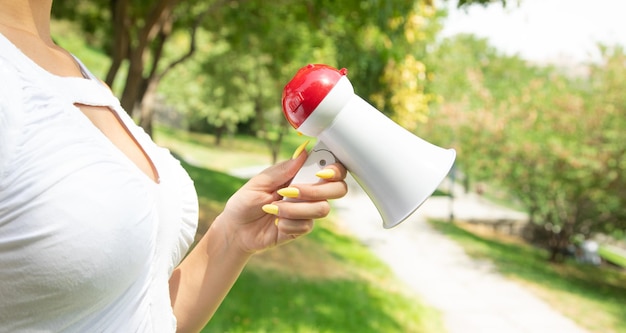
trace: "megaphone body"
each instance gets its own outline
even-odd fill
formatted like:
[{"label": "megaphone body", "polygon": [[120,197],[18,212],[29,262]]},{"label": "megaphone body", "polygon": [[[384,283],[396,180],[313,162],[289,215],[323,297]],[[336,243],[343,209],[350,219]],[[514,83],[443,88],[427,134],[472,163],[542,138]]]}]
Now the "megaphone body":
[{"label": "megaphone body", "polygon": [[311,151],[305,164],[292,181],[292,184],[317,182],[315,173],[327,165],[338,161],[342,163],[373,202],[382,218],[384,228],[392,228],[405,220],[431,196],[446,176],[453,165],[456,155],[454,149],[443,149],[424,140],[398,125],[356,94],[346,75],[346,69],[338,70],[329,66],[316,64],[302,67],[285,87],[282,102],[284,114],[291,125],[301,133],[318,139],[318,143]]}]

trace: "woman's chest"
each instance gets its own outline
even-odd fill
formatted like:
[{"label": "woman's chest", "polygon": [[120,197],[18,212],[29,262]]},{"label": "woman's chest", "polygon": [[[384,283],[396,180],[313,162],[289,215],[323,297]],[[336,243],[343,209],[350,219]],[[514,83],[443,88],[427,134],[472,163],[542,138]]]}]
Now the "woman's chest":
[{"label": "woman's chest", "polygon": [[[159,220],[157,209],[157,185],[109,141],[71,106],[64,108],[60,106],[46,108],[47,113],[27,114],[13,138],[12,152],[0,181],[0,260],[5,270],[3,279],[25,277],[23,284],[42,284],[41,288],[51,293],[71,295],[78,292],[92,296],[122,290],[148,270],[154,256]],[[25,110],[25,114],[42,110]]]}]

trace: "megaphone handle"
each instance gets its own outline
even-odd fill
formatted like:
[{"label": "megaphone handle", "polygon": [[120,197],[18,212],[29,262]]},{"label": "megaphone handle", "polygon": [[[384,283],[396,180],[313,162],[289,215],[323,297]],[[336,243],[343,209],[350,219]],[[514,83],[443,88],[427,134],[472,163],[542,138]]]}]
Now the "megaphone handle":
[{"label": "megaphone handle", "polygon": [[337,160],[330,150],[328,148],[322,141],[319,141],[310,151],[306,161],[291,182],[291,184],[310,184],[318,182],[322,180],[314,174],[321,170],[326,166],[335,163]]}]

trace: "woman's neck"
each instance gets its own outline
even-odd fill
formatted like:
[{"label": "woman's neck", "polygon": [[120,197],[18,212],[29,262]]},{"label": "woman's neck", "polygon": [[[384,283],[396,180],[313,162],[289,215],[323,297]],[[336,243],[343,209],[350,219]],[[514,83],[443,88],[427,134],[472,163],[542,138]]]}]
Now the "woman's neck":
[{"label": "woman's neck", "polygon": [[25,55],[46,71],[58,76],[66,76],[83,77],[80,67],[69,53],[54,43],[50,34],[50,21],[52,0],[0,0],[0,32],[10,41]]},{"label": "woman's neck", "polygon": [[50,32],[50,20],[52,0],[0,0],[0,24],[6,29],[20,30],[36,36],[47,44],[53,44]]}]

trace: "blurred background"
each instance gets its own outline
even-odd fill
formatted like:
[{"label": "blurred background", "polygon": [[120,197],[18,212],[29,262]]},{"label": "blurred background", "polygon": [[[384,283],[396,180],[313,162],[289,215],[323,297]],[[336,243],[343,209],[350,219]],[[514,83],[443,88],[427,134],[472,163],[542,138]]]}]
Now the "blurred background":
[{"label": "blurred background", "polygon": [[[282,116],[281,97],[283,87],[299,68],[311,62],[346,68],[356,93],[409,131],[439,146],[454,148],[458,154],[454,172],[435,196],[449,204],[427,219],[433,229],[458,243],[471,258],[491,261],[502,275],[523,285],[556,310],[590,332],[626,332],[626,120],[626,28],[621,17],[626,8],[621,0],[574,1],[404,0],[273,0],[153,0],[67,0],[54,2],[53,34],[56,42],[76,55],[117,94],[126,110],[158,142],[177,154],[196,182],[201,201],[200,236],[250,172],[285,158],[306,138],[297,135]],[[205,331],[215,332],[447,332],[445,313],[403,288],[386,263],[370,251],[369,245],[341,226],[341,216],[333,215],[319,223],[312,235],[281,250],[264,252],[253,260]],[[517,217],[469,216],[453,204],[469,198],[520,213]]]}]

